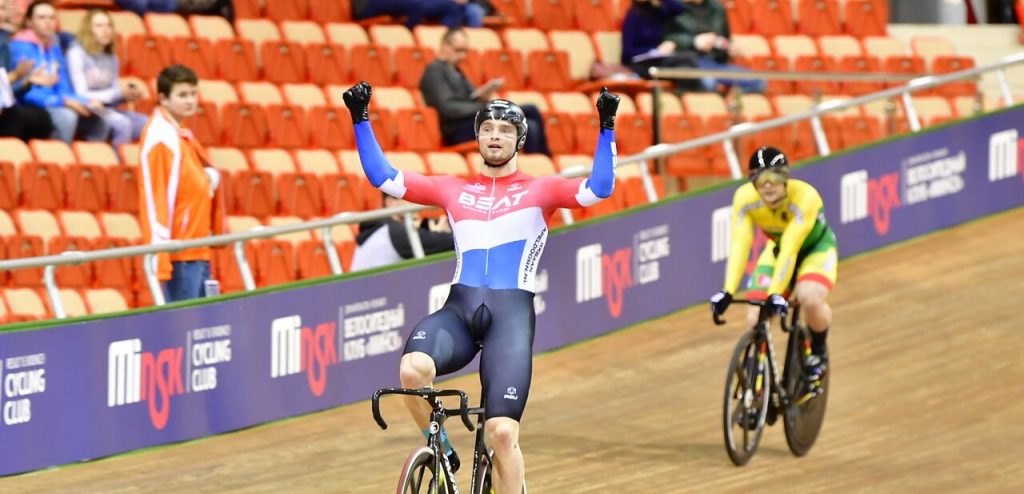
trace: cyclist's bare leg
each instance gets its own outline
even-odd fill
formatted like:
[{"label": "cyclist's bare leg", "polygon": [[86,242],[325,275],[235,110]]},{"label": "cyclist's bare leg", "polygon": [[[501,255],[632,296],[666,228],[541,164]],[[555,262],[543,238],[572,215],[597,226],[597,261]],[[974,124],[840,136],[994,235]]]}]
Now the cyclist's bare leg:
[{"label": "cyclist's bare leg", "polygon": [[[432,382],[436,375],[436,369],[433,359],[425,353],[419,352],[413,352],[403,355],[400,365],[400,378],[403,388],[419,388],[432,386]],[[427,401],[417,396],[404,396],[405,403],[416,423],[422,430],[428,426],[431,409]]]},{"label": "cyclist's bare leg", "polygon": [[519,422],[507,417],[495,417],[487,420],[485,424],[485,441],[493,451],[492,485],[496,494],[521,494],[523,487],[523,481],[525,474],[525,467],[522,453],[518,443],[519,431]]},{"label": "cyclist's bare leg", "polygon": [[819,282],[808,280],[798,281],[795,287],[794,295],[801,305],[804,320],[812,331],[820,333],[831,327],[832,310],[827,301],[830,289],[825,285]]},{"label": "cyclist's bare leg", "polygon": [[760,308],[756,306],[749,306],[747,310],[747,327],[751,328],[757,323],[759,318]]}]

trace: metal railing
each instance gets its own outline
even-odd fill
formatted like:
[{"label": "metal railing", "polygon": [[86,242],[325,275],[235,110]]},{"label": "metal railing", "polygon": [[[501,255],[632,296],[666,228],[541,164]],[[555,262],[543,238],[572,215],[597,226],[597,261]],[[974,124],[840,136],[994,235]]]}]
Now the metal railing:
[{"label": "metal railing", "polygon": [[[365,212],[346,212],[327,218],[292,224],[258,228],[245,232],[238,232],[185,241],[172,241],[162,244],[133,246],[94,251],[70,251],[55,255],[0,261],[0,270],[44,267],[44,283],[56,317],[65,317],[55,278],[55,267],[143,255],[147,284],[157,305],[164,305],[163,293],[155,272],[156,254],[177,252],[187,249],[231,244],[247,292],[256,288],[244,250],[244,242],[304,231],[319,230],[333,274],[342,274],[342,267],[331,236],[331,229],[337,226],[384,218],[398,214],[405,215],[405,224],[413,244],[414,255],[418,258],[424,255],[418,235],[414,234],[413,213],[430,208],[426,206],[405,205],[392,208]],[[913,132],[920,129],[920,123],[910,101],[910,93],[946,83],[974,77],[989,71],[997,71],[1004,103],[1008,106],[1014,104],[1004,72],[1005,67],[1024,62],[1024,53],[1006,57],[1000,62],[939,76],[925,76],[910,80],[907,85],[849,99],[820,103],[808,110],[757,123],[739,123],[726,131],[675,144],[655,144],[637,154],[620,158],[617,165],[639,165],[640,175],[648,200],[652,202],[658,200],[646,162],[684,151],[718,143],[723,144],[733,178],[743,176],[732,139],[808,119],[811,120],[817,146],[821,155],[826,156],[831,152],[819,117],[823,114],[856,106],[876,100],[899,96],[904,99],[907,119]],[[584,176],[591,170],[582,164],[565,170],[561,175],[569,177]],[[574,222],[570,213],[564,209],[560,211],[566,224]],[[663,69],[660,74],[665,77],[669,72]]]}]

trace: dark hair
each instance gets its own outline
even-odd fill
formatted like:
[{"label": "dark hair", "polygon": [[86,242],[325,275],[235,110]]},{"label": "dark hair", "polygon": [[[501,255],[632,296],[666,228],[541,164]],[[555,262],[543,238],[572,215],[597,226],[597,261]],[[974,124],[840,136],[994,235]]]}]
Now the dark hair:
[{"label": "dark hair", "polygon": [[56,10],[56,7],[52,0],[34,0],[28,7],[22,20],[22,28],[27,30],[29,20],[35,12],[36,8],[42,5],[47,5]]},{"label": "dark hair", "polygon": [[174,85],[181,83],[186,83],[196,85],[198,84],[198,78],[195,72],[185,65],[176,64],[167,67],[162,70],[157,79],[157,94],[169,97]]}]

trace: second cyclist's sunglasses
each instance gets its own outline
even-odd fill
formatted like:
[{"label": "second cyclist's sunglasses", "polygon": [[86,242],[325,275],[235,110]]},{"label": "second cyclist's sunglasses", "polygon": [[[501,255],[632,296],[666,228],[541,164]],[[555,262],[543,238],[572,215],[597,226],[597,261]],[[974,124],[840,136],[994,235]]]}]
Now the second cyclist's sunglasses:
[{"label": "second cyclist's sunglasses", "polygon": [[764,170],[750,175],[750,181],[754,183],[755,186],[760,186],[768,182],[779,184],[784,184],[789,178],[789,174],[788,167],[779,167],[779,168]]}]

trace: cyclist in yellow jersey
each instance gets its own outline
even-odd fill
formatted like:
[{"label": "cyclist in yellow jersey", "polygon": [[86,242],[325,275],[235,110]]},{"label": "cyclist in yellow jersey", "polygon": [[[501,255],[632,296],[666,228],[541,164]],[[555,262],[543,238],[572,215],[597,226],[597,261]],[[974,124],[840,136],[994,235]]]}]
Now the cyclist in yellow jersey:
[{"label": "cyclist in yellow jersey", "polygon": [[[733,197],[731,246],[723,290],[711,297],[711,310],[720,315],[726,310],[741,282],[753,240],[755,226],[764,232],[769,239],[758,260],[747,287],[749,298],[766,298],[776,315],[784,316],[788,308],[787,298],[793,298],[801,305],[806,323],[811,331],[811,354],[806,357],[804,364],[807,377],[813,387],[821,382],[827,368],[827,349],[826,340],[833,312],[826,301],[837,277],[837,259],[836,238],[825,218],[822,198],[811,185],[803,181],[789,178],[788,160],[781,151],[772,147],[759,147],[749,159],[749,182],[739,187]],[[757,322],[758,308],[750,307],[747,321],[752,325]]]}]

